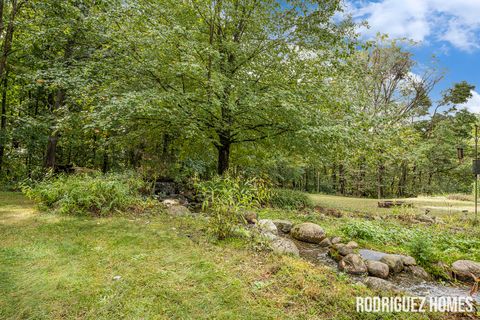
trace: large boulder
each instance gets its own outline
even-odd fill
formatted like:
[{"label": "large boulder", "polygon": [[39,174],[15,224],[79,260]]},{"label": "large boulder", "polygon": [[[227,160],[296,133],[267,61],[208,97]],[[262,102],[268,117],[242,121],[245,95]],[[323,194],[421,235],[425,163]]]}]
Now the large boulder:
[{"label": "large boulder", "polygon": [[371,260],[380,261],[380,260],[383,256],[387,255],[386,253],[373,250],[365,249],[360,249],[359,252],[363,259],[367,260]]},{"label": "large boulder", "polygon": [[431,280],[431,278],[429,274],[425,271],[425,269],[419,266],[415,265],[410,265],[412,266],[407,266],[405,267],[405,271],[415,277],[424,280]]},{"label": "large boulder", "polygon": [[278,220],[273,220],[273,222],[276,226],[278,230],[282,231],[284,233],[289,233],[293,226],[292,222],[287,220],[280,220],[276,219]]},{"label": "large boulder", "polygon": [[307,222],[296,225],[292,228],[290,232],[293,238],[302,241],[312,243],[320,243],[325,237],[325,233],[323,229],[319,225],[312,223]]},{"label": "large boulder", "polygon": [[330,257],[337,261],[340,261],[343,257],[354,253],[354,250],[346,245],[347,244],[338,243],[331,246],[329,252]]},{"label": "large boulder", "polygon": [[332,245],[332,244],[329,238],[326,238],[320,242],[319,245],[322,247],[331,247]]},{"label": "large boulder", "polygon": [[367,270],[368,268],[368,273],[372,276],[380,278],[387,278],[389,274],[389,269],[388,265],[382,262],[378,261],[371,260],[367,260],[366,262]]},{"label": "large boulder", "polygon": [[349,254],[350,254],[354,253],[354,249],[347,245],[343,244],[336,244],[332,247],[342,256],[346,256]]},{"label": "large boulder", "polygon": [[169,215],[174,216],[186,216],[191,214],[191,212],[187,207],[180,205],[170,205],[172,206],[168,206],[166,210]]},{"label": "large boulder", "polygon": [[364,281],[365,282],[366,286],[373,290],[380,291],[394,291],[397,289],[394,284],[386,280],[380,278],[374,277],[366,277]]},{"label": "large boulder", "polygon": [[275,235],[278,234],[278,231],[276,226],[271,219],[260,219],[258,222],[258,227],[261,231],[263,233],[270,233]]},{"label": "large boulder", "polygon": [[180,205],[180,201],[177,199],[166,199],[162,201],[162,204],[166,207],[170,207]]},{"label": "large boulder", "polygon": [[358,243],[354,241],[351,241],[347,243],[346,246],[353,249],[357,249],[358,247]]},{"label": "large boulder", "polygon": [[288,254],[296,256],[299,256],[299,251],[297,247],[294,242],[288,239],[278,237],[270,244],[272,249],[274,253],[281,254]]},{"label": "large boulder", "polygon": [[402,262],[404,266],[412,266],[416,265],[416,261],[414,257],[404,255],[400,255],[401,259]]},{"label": "large boulder", "polygon": [[263,232],[263,230],[260,234],[267,240],[269,241],[273,241],[279,238],[279,236],[277,236],[277,235],[270,232]]},{"label": "large boulder", "polygon": [[350,254],[346,256],[339,262],[339,270],[350,274],[359,275],[366,274],[368,270],[362,258],[357,254]]},{"label": "large boulder", "polygon": [[338,237],[332,237],[331,239],[331,243],[334,244],[340,243],[342,242],[342,238],[337,236]]},{"label": "large boulder", "polygon": [[479,278],[480,276],[480,263],[469,260],[457,260],[459,261],[455,261],[452,265],[452,271],[457,278],[461,280],[474,280],[474,278],[472,277]]},{"label": "large boulder", "polygon": [[390,271],[394,273],[398,273],[402,271],[404,267],[402,259],[402,257],[398,255],[388,254],[380,258],[380,262],[382,262],[388,265]]}]

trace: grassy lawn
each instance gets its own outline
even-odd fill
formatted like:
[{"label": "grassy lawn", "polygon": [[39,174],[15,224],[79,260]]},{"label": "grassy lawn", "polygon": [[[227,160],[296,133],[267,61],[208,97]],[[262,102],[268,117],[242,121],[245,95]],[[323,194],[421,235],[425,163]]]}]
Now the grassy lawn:
[{"label": "grassy lawn", "polygon": [[[297,258],[274,256],[264,251],[255,251],[250,243],[239,239],[217,243],[206,235],[204,218],[171,218],[160,213],[154,216],[102,218],[69,217],[37,212],[22,195],[11,193],[0,193],[0,319],[370,319],[376,319],[379,315],[355,313],[354,297],[374,294],[362,285],[355,285],[347,278],[327,268],[317,267]],[[402,315],[390,315],[385,318],[402,318]],[[417,318],[427,318],[424,314]]]},{"label": "grassy lawn", "polygon": [[[426,209],[430,209],[430,214],[442,217],[460,217],[464,216],[461,210],[468,210],[468,216],[473,218],[474,210],[474,201],[451,200],[444,196],[427,197],[421,196],[416,198],[394,199],[413,204],[412,211],[417,214],[424,214]],[[401,208],[378,208],[378,199],[370,199],[329,195],[315,194],[309,195],[315,204],[327,208],[333,208],[354,213],[366,213],[379,215],[397,213]]]}]

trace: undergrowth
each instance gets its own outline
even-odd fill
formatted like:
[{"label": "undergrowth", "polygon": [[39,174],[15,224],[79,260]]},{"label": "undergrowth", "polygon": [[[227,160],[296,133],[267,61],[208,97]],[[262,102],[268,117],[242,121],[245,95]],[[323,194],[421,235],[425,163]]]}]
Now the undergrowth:
[{"label": "undergrowth", "polygon": [[297,190],[287,189],[274,189],[271,197],[269,202],[272,207],[277,208],[291,210],[298,210],[313,207],[313,202],[306,193]]},{"label": "undergrowth", "polygon": [[140,206],[143,202],[140,191],[145,187],[145,183],[137,176],[133,174],[109,174],[105,175],[62,175],[48,178],[31,186],[26,184],[22,186],[22,190],[26,196],[38,203],[40,209],[53,209],[59,213],[63,214],[104,216],[134,208]]}]

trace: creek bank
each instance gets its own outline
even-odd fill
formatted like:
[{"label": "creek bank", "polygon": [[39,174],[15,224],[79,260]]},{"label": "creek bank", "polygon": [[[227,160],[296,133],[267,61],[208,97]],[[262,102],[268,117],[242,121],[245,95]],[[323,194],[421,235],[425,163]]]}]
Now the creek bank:
[{"label": "creek bank", "polygon": [[[275,221],[270,220],[262,223],[260,227],[266,225],[275,225],[276,233],[261,231],[264,235],[273,235],[271,246],[274,252],[280,254],[289,254],[301,257],[315,264],[327,266],[346,273],[354,280],[360,281],[374,290],[385,291],[403,292],[409,294],[428,297],[449,296],[469,296],[469,287],[443,285],[432,280],[432,278],[422,267],[418,265],[413,257],[399,254],[392,254],[366,249],[359,249],[357,243],[353,241],[347,242],[339,237],[328,237],[321,226],[309,222],[295,225],[286,220],[279,220]],[[470,273],[480,276],[480,264],[472,261],[464,260],[453,265],[452,270],[459,278]],[[281,228],[285,224],[288,228]],[[283,232],[290,228],[290,232]],[[278,239],[289,240],[284,242]]]}]

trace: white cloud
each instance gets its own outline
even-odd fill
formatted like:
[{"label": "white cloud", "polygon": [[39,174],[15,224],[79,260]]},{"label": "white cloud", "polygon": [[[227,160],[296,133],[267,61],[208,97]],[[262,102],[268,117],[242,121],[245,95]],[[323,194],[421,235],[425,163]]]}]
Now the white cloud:
[{"label": "white cloud", "polygon": [[472,97],[465,103],[459,106],[460,108],[469,110],[471,112],[476,113],[480,113],[480,95],[478,92],[474,91],[472,91]]},{"label": "white cloud", "polygon": [[439,37],[442,40],[448,41],[454,46],[462,50],[467,51],[472,51],[479,48],[478,40],[475,34],[476,30],[469,28],[465,27],[463,23],[458,21],[457,19],[453,19],[449,21],[448,27],[444,34]]},{"label": "white cloud", "polygon": [[367,19],[370,29],[361,28],[360,32],[370,38],[374,36],[379,32],[388,34],[393,38],[401,38],[405,37],[417,41],[439,40],[448,42],[459,50],[472,51],[480,48],[480,0],[383,0],[377,1],[347,0],[345,10],[349,13],[358,21]]},{"label": "white cloud", "polygon": [[360,7],[356,7],[357,11],[353,13],[354,17],[367,19],[371,29],[364,29],[362,33],[368,36],[375,36],[377,32],[389,34],[392,38],[406,37],[418,41],[423,40],[430,32],[430,28],[425,17],[427,10],[426,6],[419,1],[415,0],[407,0],[403,1],[393,0],[385,0],[382,2],[370,2]]}]

